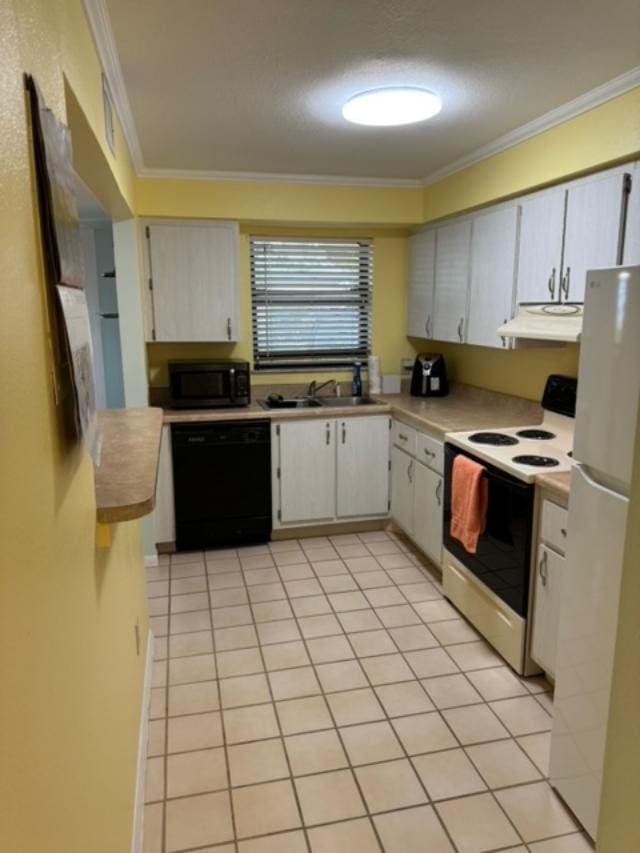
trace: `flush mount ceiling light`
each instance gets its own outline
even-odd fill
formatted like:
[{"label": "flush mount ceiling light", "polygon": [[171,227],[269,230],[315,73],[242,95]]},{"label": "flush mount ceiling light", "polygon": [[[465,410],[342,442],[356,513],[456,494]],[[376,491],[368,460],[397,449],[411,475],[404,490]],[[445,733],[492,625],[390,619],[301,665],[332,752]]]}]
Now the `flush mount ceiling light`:
[{"label": "flush mount ceiling light", "polygon": [[343,107],[342,114],[345,119],[353,123],[372,126],[394,126],[411,124],[423,121],[435,115],[440,111],[442,104],[440,97],[429,90],[416,87],[387,87],[367,91],[350,98]]}]

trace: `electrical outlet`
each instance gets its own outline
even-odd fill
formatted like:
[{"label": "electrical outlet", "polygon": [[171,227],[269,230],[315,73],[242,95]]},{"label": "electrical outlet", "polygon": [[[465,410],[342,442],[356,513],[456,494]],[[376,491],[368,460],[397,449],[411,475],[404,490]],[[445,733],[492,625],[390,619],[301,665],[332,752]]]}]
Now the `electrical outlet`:
[{"label": "electrical outlet", "polygon": [[137,656],[140,656],[141,647],[140,638],[140,631],[139,620],[137,620],[134,627],[134,631],[136,647],[136,652]]}]

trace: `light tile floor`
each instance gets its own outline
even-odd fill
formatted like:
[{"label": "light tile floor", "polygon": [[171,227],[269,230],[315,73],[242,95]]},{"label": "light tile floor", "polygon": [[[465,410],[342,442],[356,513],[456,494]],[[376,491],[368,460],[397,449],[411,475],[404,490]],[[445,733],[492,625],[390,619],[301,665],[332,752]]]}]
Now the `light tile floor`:
[{"label": "light tile floor", "polygon": [[374,532],[164,557],[160,566],[148,569],[148,588],[155,652],[147,763],[144,853],[232,853],[371,853],[480,853],[485,850],[587,853],[593,849],[546,781],[551,721],[549,687],[541,678],[519,679],[443,598],[437,579],[403,539],[392,533]]}]

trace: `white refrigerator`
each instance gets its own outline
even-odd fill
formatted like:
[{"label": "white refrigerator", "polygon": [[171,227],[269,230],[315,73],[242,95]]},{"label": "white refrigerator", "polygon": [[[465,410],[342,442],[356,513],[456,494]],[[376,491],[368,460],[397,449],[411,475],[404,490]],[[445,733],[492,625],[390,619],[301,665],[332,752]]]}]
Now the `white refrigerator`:
[{"label": "white refrigerator", "polygon": [[550,772],[551,782],[594,840],[597,833],[610,694],[616,637],[628,501],[640,397],[640,267],[619,267],[588,272],[580,358],[572,475],[569,505],[567,560],[561,598]]}]

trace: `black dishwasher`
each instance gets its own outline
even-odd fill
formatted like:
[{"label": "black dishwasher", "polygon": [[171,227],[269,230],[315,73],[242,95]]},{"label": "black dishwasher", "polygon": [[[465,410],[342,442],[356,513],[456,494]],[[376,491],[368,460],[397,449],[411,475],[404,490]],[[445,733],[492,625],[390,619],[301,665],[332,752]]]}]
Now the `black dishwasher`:
[{"label": "black dishwasher", "polygon": [[177,551],[186,551],[268,541],[271,533],[271,488],[270,423],[266,421],[192,423],[172,424],[172,441]]}]

